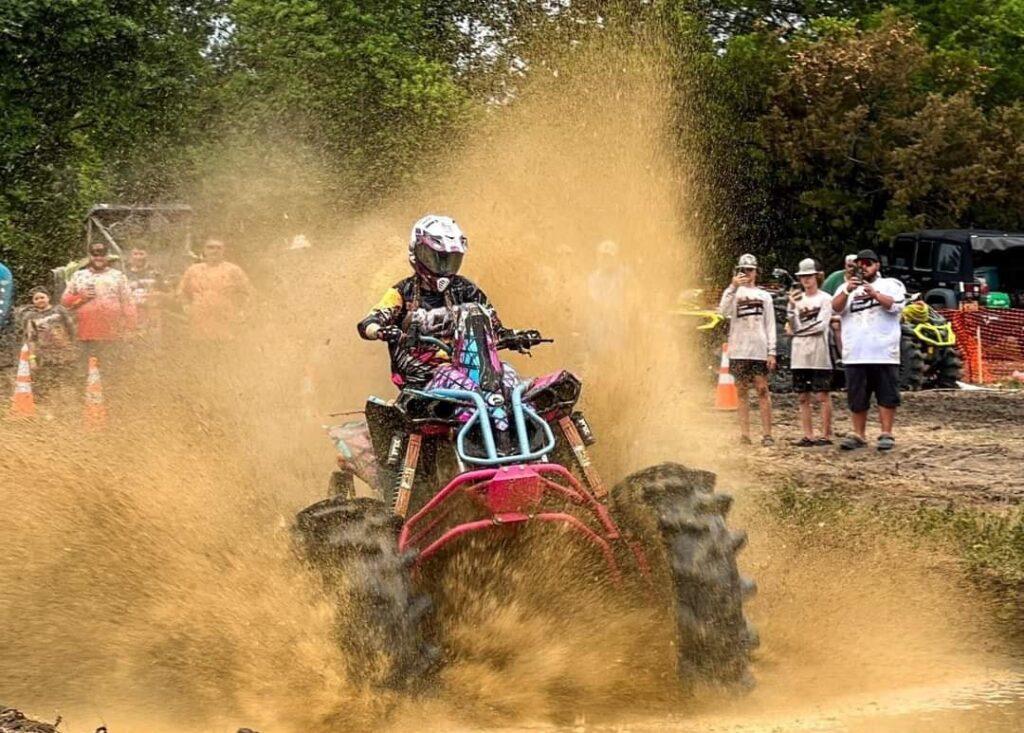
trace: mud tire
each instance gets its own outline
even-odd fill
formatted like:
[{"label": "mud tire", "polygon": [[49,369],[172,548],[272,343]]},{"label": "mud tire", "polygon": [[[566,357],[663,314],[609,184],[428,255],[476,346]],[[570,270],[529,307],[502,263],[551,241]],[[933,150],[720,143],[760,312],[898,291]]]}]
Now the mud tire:
[{"label": "mud tire", "polygon": [[57,724],[44,723],[26,718],[20,711],[0,705],[0,733],[59,733]]},{"label": "mud tire", "polygon": [[957,381],[963,381],[964,363],[962,358],[955,348],[946,347],[938,350],[930,369],[933,386],[942,389],[951,389],[957,387]]},{"label": "mud tire", "polygon": [[926,361],[919,344],[911,332],[904,330],[901,338],[899,374],[899,384],[901,391],[917,391],[923,388],[925,384]]},{"label": "mud tire", "polygon": [[294,533],[301,555],[320,575],[326,592],[339,606],[337,638],[345,656],[352,679],[358,683],[401,690],[413,687],[425,679],[438,657],[437,650],[424,640],[423,623],[431,605],[428,596],[414,594],[409,573],[412,557],[403,557],[398,552],[397,535],[402,522],[378,499],[336,496],[310,506],[297,515]]},{"label": "mud tire", "polygon": [[753,581],[739,575],[735,555],[746,543],[746,532],[730,532],[725,521],[733,499],[728,494],[714,494],[715,474],[665,462],[636,472],[614,487],[610,501],[611,512],[629,541],[641,541],[646,550],[655,582],[666,591],[665,598],[676,619],[677,672],[686,687],[708,684],[747,689],[754,684],[749,668],[751,652],[759,645],[757,633],[743,613],[743,600],[757,590]]}]

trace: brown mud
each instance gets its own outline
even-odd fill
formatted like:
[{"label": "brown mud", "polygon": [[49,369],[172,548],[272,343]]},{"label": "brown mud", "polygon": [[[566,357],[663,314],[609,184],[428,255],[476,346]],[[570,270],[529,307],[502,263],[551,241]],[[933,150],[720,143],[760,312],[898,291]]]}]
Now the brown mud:
[{"label": "brown mud", "polygon": [[[547,727],[569,723],[628,726],[647,718],[697,720],[709,714],[778,716],[843,699],[1013,672],[981,608],[950,573],[891,540],[868,552],[798,536],[756,508],[762,482],[732,445],[732,421],[706,413],[707,391],[693,387],[690,340],[667,313],[678,291],[694,279],[683,177],[658,144],[670,118],[659,67],[604,49],[524,95],[511,110],[484,121],[474,141],[435,181],[367,219],[337,218],[337,232],[306,252],[275,254],[270,263],[252,260],[263,302],[236,343],[214,350],[171,345],[132,382],[108,386],[112,425],[106,433],[84,433],[75,405],[36,425],[0,423],[0,698],[47,720],[62,714],[65,730],[80,733],[104,722],[113,733],[210,733],[247,725],[266,733]],[[465,226],[472,244],[465,273],[486,287],[508,326],[538,328],[558,342],[532,359],[514,359],[523,374],[567,366],[583,372],[584,404],[599,435],[596,459],[609,481],[653,461],[670,459],[719,471],[721,489],[738,494],[733,523],[750,527],[752,541],[740,564],[762,587],[750,610],[765,643],[754,668],[761,686],[740,701],[713,694],[681,700],[674,686],[670,646],[656,618],[625,613],[595,585],[578,590],[580,567],[557,536],[539,537],[527,563],[509,568],[486,547],[459,556],[443,579],[447,666],[431,694],[416,699],[369,690],[350,678],[331,635],[341,619],[292,552],[288,529],[294,511],[322,496],[333,453],[318,427],[328,413],[359,408],[367,392],[391,396],[383,347],[358,341],[353,325],[386,287],[406,274],[405,238],[408,225],[428,209],[450,212]],[[315,391],[301,388],[310,373]]]},{"label": "brown mud", "polygon": [[[952,501],[957,508],[969,506],[999,511],[1020,506],[1024,498],[1024,483],[1021,479],[1024,462],[1024,392],[976,391],[931,391],[904,393],[895,426],[899,449],[887,455],[870,449],[847,453],[831,448],[797,448],[790,441],[800,437],[795,397],[787,395],[774,398],[781,439],[774,449],[757,454],[756,470],[767,482],[781,484],[786,482],[818,490],[831,490],[852,498],[881,498],[887,501],[945,506]],[[849,429],[844,394],[832,395],[838,430]],[[868,438],[878,431],[877,425],[869,423]]]}]

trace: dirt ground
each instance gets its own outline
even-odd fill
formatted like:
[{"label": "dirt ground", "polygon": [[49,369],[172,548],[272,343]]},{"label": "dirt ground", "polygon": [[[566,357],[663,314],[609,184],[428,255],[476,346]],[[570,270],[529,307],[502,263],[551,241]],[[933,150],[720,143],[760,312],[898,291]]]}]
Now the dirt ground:
[{"label": "dirt ground", "polygon": [[[837,491],[854,498],[877,496],[890,500],[970,507],[1001,509],[1018,506],[1024,501],[1024,483],[1021,479],[1024,462],[1024,393],[989,391],[929,391],[904,394],[896,419],[897,449],[890,454],[880,453],[872,447],[849,453],[834,447],[798,448],[793,443],[801,436],[795,395],[774,395],[774,411],[777,445],[769,449],[758,449],[752,467],[766,483]],[[850,426],[843,393],[833,394],[836,433],[841,436]],[[869,443],[879,430],[874,413],[868,423]]]}]

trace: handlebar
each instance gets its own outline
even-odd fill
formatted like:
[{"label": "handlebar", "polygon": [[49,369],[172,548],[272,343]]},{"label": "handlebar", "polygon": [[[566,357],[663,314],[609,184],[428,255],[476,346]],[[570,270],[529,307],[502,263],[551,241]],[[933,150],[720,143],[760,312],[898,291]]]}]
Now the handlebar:
[{"label": "handlebar", "polygon": [[520,353],[528,353],[531,348],[542,343],[553,343],[554,339],[543,338],[538,330],[525,330],[511,333],[500,339],[497,344],[497,349],[508,349],[516,351]]},{"label": "handlebar", "polygon": [[[538,330],[525,330],[523,331],[514,331],[499,339],[495,347],[500,350],[505,349],[512,350],[522,353],[528,353],[532,347],[542,343],[553,343],[554,339],[543,338]],[[451,356],[454,350],[454,346],[435,337],[423,335],[417,325],[413,324],[403,336],[405,341],[414,345],[419,344],[428,345],[441,351]]]}]

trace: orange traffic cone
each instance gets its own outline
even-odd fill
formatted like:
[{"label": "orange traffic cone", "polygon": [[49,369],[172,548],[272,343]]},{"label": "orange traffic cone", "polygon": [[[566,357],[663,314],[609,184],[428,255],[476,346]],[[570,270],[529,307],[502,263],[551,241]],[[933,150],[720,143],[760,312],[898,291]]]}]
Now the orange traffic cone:
[{"label": "orange traffic cone", "polygon": [[727,349],[727,344],[723,344],[718,383],[716,390],[715,403],[714,408],[720,410],[734,410],[738,409],[738,394],[734,378],[729,372],[729,361]]},{"label": "orange traffic cone", "polygon": [[30,418],[35,416],[35,406],[32,386],[30,360],[31,352],[29,345],[25,343],[20,352],[14,392],[9,415],[16,418]]},{"label": "orange traffic cone", "polygon": [[106,427],[107,413],[103,398],[102,384],[97,358],[94,356],[89,358],[85,402],[84,420],[86,428],[96,430]]}]

